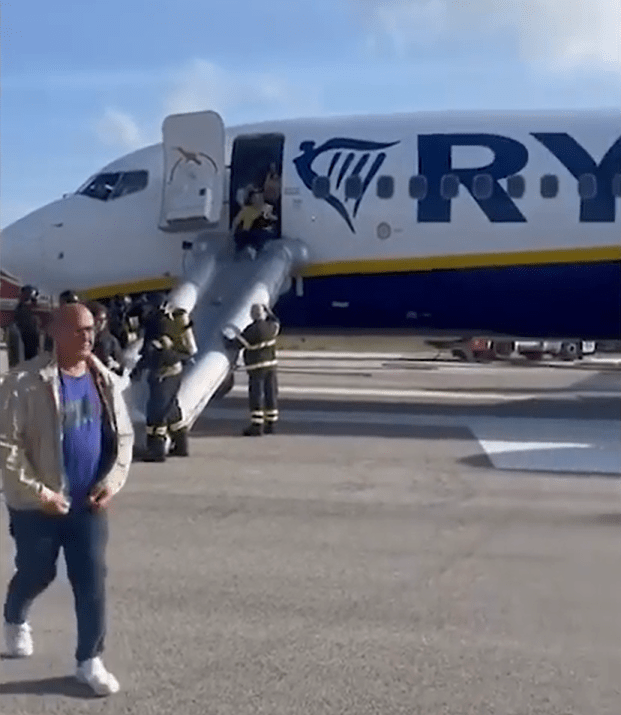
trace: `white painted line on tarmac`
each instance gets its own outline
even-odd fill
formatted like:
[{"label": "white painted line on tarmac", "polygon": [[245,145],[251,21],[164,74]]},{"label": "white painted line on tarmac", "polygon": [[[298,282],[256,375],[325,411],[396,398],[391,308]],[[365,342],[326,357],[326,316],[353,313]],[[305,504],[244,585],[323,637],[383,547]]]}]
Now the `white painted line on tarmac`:
[{"label": "white painted line on tarmac", "polygon": [[[282,423],[313,424],[337,424],[412,427],[459,427],[468,429],[494,467],[501,470],[535,471],[565,473],[586,473],[621,476],[621,420],[593,420],[515,417],[490,417],[411,414],[371,411],[287,410],[281,412]],[[205,411],[204,416],[211,419],[234,419],[243,421],[248,417],[245,408],[210,407]]]},{"label": "white painted line on tarmac", "polygon": [[509,470],[542,471],[577,473],[594,473],[621,476],[621,420],[585,420],[521,418],[482,418],[471,419],[468,424],[495,468]]},{"label": "white painted line on tarmac", "polygon": [[502,441],[478,440],[495,468],[504,470],[535,471],[570,473],[600,474],[621,476],[621,449],[610,444],[583,444],[536,442],[514,443]]},{"label": "white painted line on tarmac", "polygon": [[[310,386],[305,387],[297,386],[279,386],[279,393],[306,395],[327,395],[349,397],[372,397],[415,398],[435,398],[475,400],[510,400],[515,401],[533,399],[538,395],[532,394],[524,394],[488,393],[415,389],[388,389],[370,388]],[[232,388],[234,392],[247,394],[247,387],[239,385]]]},{"label": "white painted line on tarmac", "polygon": [[[504,401],[518,401],[540,399],[621,398],[621,391],[574,391],[570,390],[545,392],[547,391],[515,393],[476,391],[455,391],[424,389],[393,389],[317,386],[289,386],[285,385],[279,387],[279,393],[284,394],[315,395],[327,395],[349,397],[366,397],[421,398],[433,398],[463,400]],[[232,392],[240,394],[247,394],[247,387],[243,385],[234,385]]]}]

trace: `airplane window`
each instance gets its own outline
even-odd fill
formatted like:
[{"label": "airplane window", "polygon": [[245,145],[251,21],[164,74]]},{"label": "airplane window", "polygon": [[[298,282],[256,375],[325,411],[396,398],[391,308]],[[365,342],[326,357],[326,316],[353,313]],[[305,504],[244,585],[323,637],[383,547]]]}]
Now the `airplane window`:
[{"label": "airplane window", "polygon": [[617,197],[621,197],[621,174],[616,174],[613,178],[613,182],[612,191],[613,195]]},{"label": "airplane window", "polygon": [[148,172],[143,170],[139,171],[132,171],[123,173],[111,196],[112,199],[118,198],[123,196],[143,190],[147,186],[148,180]]},{"label": "airplane window", "polygon": [[362,181],[359,175],[355,175],[348,177],[345,183],[345,195],[346,199],[357,199],[361,196],[362,192]]},{"label": "airplane window", "polygon": [[447,174],[442,177],[441,182],[441,196],[445,199],[452,199],[457,197],[459,192],[459,177],[453,174]]},{"label": "airplane window", "polygon": [[322,199],[326,199],[330,194],[330,181],[329,177],[325,176],[318,176],[314,179],[312,187],[313,195],[317,198]]},{"label": "airplane window", "polygon": [[493,191],[493,181],[491,175],[487,174],[479,174],[474,177],[473,184],[473,194],[475,198],[483,200],[491,198]]},{"label": "airplane window", "polygon": [[395,180],[390,176],[380,176],[377,182],[377,194],[380,199],[391,199],[395,191]]},{"label": "airplane window", "polygon": [[389,199],[393,197],[394,191],[394,180],[392,176],[379,176],[377,183],[377,197],[384,199]]},{"label": "airplane window", "polygon": [[409,194],[412,199],[422,200],[427,196],[428,185],[426,176],[422,175],[410,177],[409,186]]},{"label": "airplane window", "polygon": [[582,174],[578,180],[578,189],[580,198],[584,200],[589,200],[595,198],[597,194],[597,179],[595,175],[591,174]]},{"label": "airplane window", "polygon": [[76,193],[105,201],[109,198],[119,181],[121,174],[118,172],[114,173],[106,173],[97,175],[81,188]]},{"label": "airplane window", "polygon": [[559,183],[557,175],[544,175],[541,179],[540,192],[542,197],[545,198],[551,199],[556,197],[558,193],[559,189]]},{"label": "airplane window", "polygon": [[512,198],[517,199],[523,198],[525,191],[525,180],[523,176],[519,175],[515,175],[507,178],[507,191],[508,195]]}]

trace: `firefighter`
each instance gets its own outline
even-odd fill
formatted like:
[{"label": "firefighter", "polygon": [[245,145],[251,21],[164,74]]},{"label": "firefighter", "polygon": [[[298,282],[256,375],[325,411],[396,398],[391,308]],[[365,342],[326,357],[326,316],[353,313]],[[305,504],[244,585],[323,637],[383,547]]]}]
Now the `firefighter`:
[{"label": "firefighter", "polygon": [[21,340],[21,345],[15,344],[10,351],[11,367],[16,364],[15,359],[30,360],[39,354],[41,339],[41,325],[35,311],[39,294],[36,288],[30,285],[22,286],[14,317],[14,323],[17,331],[13,330],[13,342],[16,342],[18,332]]},{"label": "firefighter", "polygon": [[243,432],[243,436],[257,436],[274,433],[279,414],[277,403],[277,373],[276,338],[280,330],[280,323],[269,307],[259,304],[253,304],[251,308],[252,323],[241,333],[237,332],[236,338],[238,345],[244,349],[244,362],[248,374],[249,391],[250,424]]},{"label": "firefighter", "polygon": [[80,302],[79,296],[75,292],[71,290],[65,290],[60,294],[59,299],[60,304],[76,304]]},{"label": "firefighter", "polygon": [[187,429],[183,424],[182,414],[177,398],[182,376],[183,364],[195,354],[197,349],[190,318],[187,312],[181,309],[172,309],[164,304],[160,306],[150,318],[148,335],[146,334],[140,360],[132,374],[134,378],[139,377],[143,369],[148,370],[149,395],[146,419],[147,449],[145,461],[152,462],[163,462],[166,458],[166,440],[169,436],[173,444],[169,454],[173,456],[189,456],[188,448]]}]

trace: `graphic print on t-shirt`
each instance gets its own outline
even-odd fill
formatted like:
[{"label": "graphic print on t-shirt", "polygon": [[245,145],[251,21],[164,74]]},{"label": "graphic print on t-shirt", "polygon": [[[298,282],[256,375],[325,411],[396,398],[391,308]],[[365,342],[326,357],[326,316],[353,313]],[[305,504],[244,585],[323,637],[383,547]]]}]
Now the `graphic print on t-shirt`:
[{"label": "graphic print on t-shirt", "polygon": [[101,455],[102,410],[100,398],[90,373],[88,371],[85,375],[78,377],[63,375],[61,379],[63,406],[63,454],[65,471],[69,485],[72,508],[79,508],[83,506],[88,492],[97,479]]}]

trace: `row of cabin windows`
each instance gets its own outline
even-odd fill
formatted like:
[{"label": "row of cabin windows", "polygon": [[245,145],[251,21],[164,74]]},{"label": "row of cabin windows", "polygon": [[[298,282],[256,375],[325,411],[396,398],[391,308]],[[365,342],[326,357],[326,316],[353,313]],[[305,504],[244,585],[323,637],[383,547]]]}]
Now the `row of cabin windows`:
[{"label": "row of cabin windows", "polygon": [[[492,198],[495,179],[489,174],[482,173],[475,176],[472,183],[472,192],[475,198],[482,200]],[[578,192],[581,199],[586,200],[596,198],[598,191],[598,183],[596,175],[585,173],[578,178]],[[440,192],[443,199],[454,199],[459,195],[460,180],[456,174],[447,174],[442,177],[440,184]],[[427,176],[419,175],[409,178],[409,196],[413,199],[421,200],[426,198],[428,191]],[[557,175],[549,174],[540,178],[540,193],[543,198],[554,199],[559,193],[559,180]],[[516,175],[506,178],[506,191],[511,198],[519,199],[524,196],[526,189],[526,182],[523,176]],[[389,199],[393,197],[395,189],[395,182],[392,176],[385,175],[378,178],[376,186],[377,196],[382,199]],[[359,199],[363,192],[363,183],[360,176],[356,175],[348,178],[345,183],[345,199]],[[326,199],[330,194],[330,178],[326,176],[319,176],[314,179],[312,189],[315,198]],[[613,177],[612,190],[614,196],[621,197],[621,174],[617,174]]]}]

